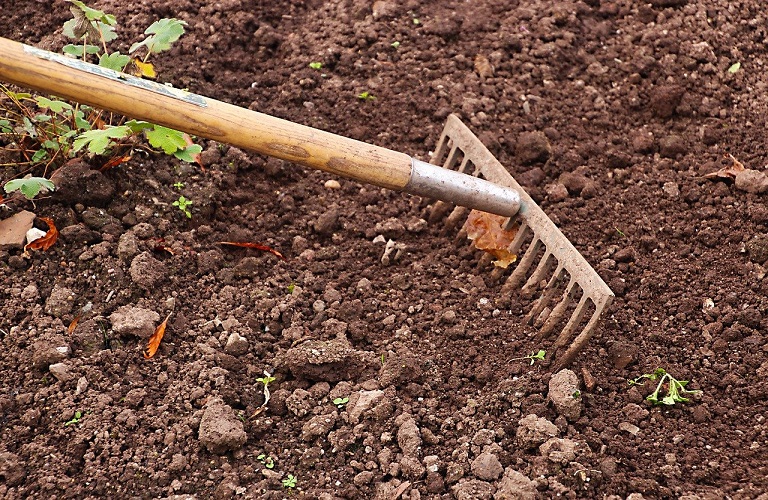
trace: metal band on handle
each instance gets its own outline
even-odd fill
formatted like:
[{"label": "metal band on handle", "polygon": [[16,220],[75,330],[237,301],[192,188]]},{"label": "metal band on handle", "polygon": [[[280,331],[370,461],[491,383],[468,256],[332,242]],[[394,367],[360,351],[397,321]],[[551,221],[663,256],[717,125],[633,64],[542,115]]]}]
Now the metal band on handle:
[{"label": "metal band on handle", "polygon": [[403,191],[417,195],[437,199],[457,205],[475,209],[494,214],[511,217],[518,213],[520,206],[520,197],[518,192],[511,188],[415,159],[412,159],[412,165],[411,178]]}]

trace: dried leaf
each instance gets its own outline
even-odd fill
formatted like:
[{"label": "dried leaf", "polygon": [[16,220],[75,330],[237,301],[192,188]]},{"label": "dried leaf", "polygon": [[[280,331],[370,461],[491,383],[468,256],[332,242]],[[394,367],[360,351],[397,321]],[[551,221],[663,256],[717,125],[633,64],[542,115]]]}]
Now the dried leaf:
[{"label": "dried leaf", "polygon": [[149,359],[153,357],[156,353],[158,349],[166,330],[167,322],[170,317],[171,313],[170,312],[165,319],[156,329],[152,336],[149,338],[147,348],[144,350],[143,355],[145,359]]},{"label": "dried leaf", "polygon": [[165,240],[162,238],[158,238],[160,239],[156,239],[157,243],[154,248],[153,250],[156,252],[163,252],[163,251],[168,253],[172,256],[176,256],[176,253],[170,246],[166,245]]},{"label": "dried leaf", "polygon": [[93,306],[91,302],[88,302],[81,310],[78,315],[74,318],[67,329],[67,333],[69,334],[73,333],[79,322],[82,317],[86,314],[91,311]]},{"label": "dried leaf", "polygon": [[257,243],[243,242],[218,242],[219,244],[247,248],[251,248],[271,253],[283,260],[286,258],[279,252],[275,250],[268,246],[261,244]]},{"label": "dried leaf", "polygon": [[136,76],[152,79],[156,78],[156,72],[154,68],[153,64],[147,62],[143,62],[135,57],[132,61],[136,69]]},{"label": "dried leaf", "polygon": [[511,264],[516,261],[516,255],[510,252],[508,248],[512,242],[517,232],[517,226],[510,230],[504,230],[503,228],[508,218],[476,210],[472,210],[469,215],[463,227],[467,232],[467,237],[474,242],[475,247],[491,254],[497,259],[494,264],[499,267],[506,268]]},{"label": "dried leaf", "polygon": [[478,75],[483,78],[489,78],[494,76],[494,69],[487,57],[479,54],[474,58],[474,68]]},{"label": "dried leaf", "polygon": [[52,219],[44,217],[39,218],[46,223],[50,227],[44,236],[26,244],[24,248],[25,253],[29,250],[41,250],[46,251],[57,241],[59,233]]},{"label": "dried leaf", "polygon": [[731,160],[732,164],[717,171],[704,175],[705,178],[712,179],[722,179],[735,180],[736,176],[741,172],[745,170],[745,168],[743,164],[737,160],[734,156],[729,154],[728,156]]},{"label": "dried leaf", "polygon": [[124,156],[117,156],[112,158],[101,166],[99,170],[101,172],[103,172],[117,166],[130,160],[133,156],[128,155]]}]

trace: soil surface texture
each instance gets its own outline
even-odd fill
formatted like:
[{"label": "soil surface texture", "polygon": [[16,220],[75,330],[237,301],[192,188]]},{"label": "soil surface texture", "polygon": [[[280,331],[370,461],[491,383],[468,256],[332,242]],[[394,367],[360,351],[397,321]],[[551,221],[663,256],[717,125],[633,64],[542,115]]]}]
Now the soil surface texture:
[{"label": "soil surface texture", "polygon": [[[568,369],[553,374],[551,356],[534,363],[524,357],[553,345],[523,320],[533,297],[505,292],[494,266],[443,220],[430,221],[430,200],[369,186],[200,138],[204,169],[161,154],[142,155],[100,174],[98,165],[72,164],[59,181],[70,187],[31,203],[17,201],[0,208],[0,220],[25,210],[53,219],[62,235],[47,252],[0,249],[0,498],[193,498],[444,499],[627,498],[768,499],[768,221],[765,135],[768,112],[768,8],[762,0],[394,1],[102,0],[91,5],[116,16],[122,53],[157,19],[177,16],[188,28],[172,50],[155,58],[158,80],[192,92],[430,160],[447,115],[457,113],[544,210],[617,295],[594,336]],[[66,42],[61,26],[72,14],[63,0],[14,0],[1,5],[0,36],[58,52]],[[654,407],[647,399],[658,382],[627,383],[660,367],[689,385],[691,401]],[[148,337],[169,313],[166,335],[152,360],[142,356]],[[20,176],[18,159],[3,153],[0,181]],[[262,243],[286,255],[220,245],[222,241]],[[730,154],[748,170],[736,177],[708,175],[733,164]],[[190,218],[172,204],[181,195],[192,201]],[[87,303],[93,304],[70,334],[67,329]]]}]

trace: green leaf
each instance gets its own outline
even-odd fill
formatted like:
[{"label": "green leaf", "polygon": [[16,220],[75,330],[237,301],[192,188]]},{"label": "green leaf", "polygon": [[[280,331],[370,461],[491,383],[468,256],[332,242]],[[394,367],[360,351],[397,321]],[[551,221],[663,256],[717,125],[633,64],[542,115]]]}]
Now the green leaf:
[{"label": "green leaf", "polygon": [[167,154],[171,155],[177,151],[183,149],[187,146],[185,139],[184,141],[183,133],[175,130],[157,125],[155,125],[154,128],[146,130],[146,136],[149,142],[153,147],[160,148]]},{"label": "green leaf", "polygon": [[81,44],[68,44],[62,49],[65,54],[71,55],[80,58],[82,58],[84,54],[98,54],[101,50],[101,48],[97,46],[88,44],[85,45]]},{"label": "green leaf", "polygon": [[740,70],[741,66],[741,64],[740,62],[736,62],[728,68],[727,72],[731,74],[735,74],[736,73]]},{"label": "green leaf", "polygon": [[15,179],[7,182],[4,187],[5,192],[10,194],[11,192],[20,191],[28,199],[33,199],[43,188],[49,191],[55,191],[55,185],[48,179],[40,177],[31,177],[24,179]]},{"label": "green leaf", "polygon": [[123,71],[126,65],[130,62],[131,58],[129,56],[121,54],[118,52],[114,52],[108,55],[103,53],[100,57],[98,65],[102,67],[108,68],[117,71]]},{"label": "green leaf", "polygon": [[70,104],[62,101],[57,100],[53,100],[43,97],[37,97],[36,101],[39,107],[49,109],[56,113],[61,113],[64,109],[69,110],[73,109]]},{"label": "green leaf", "polygon": [[323,64],[320,62],[310,62],[308,66],[312,69],[318,70],[322,68]]},{"label": "green leaf", "polygon": [[113,143],[112,139],[121,139],[126,137],[132,133],[131,129],[127,126],[122,126],[110,127],[103,129],[90,130],[82,133],[77,137],[73,143],[73,149],[75,153],[87,145],[89,152],[98,155],[102,155]]},{"label": "green leaf", "polygon": [[136,120],[131,119],[124,124],[129,127],[133,133],[137,133],[145,130],[152,129],[156,126],[148,122]]},{"label": "green leaf", "polygon": [[10,121],[8,120],[3,119],[1,120],[0,121],[0,133],[10,133],[12,132],[12,128],[10,125]]},{"label": "green leaf", "polygon": [[38,114],[33,117],[34,121],[40,123],[44,123],[49,122],[52,118],[51,116],[44,114]]},{"label": "green leaf", "polygon": [[67,0],[75,6],[81,11],[82,11],[86,18],[91,21],[100,21],[110,25],[116,24],[116,19],[114,15],[105,14],[104,12],[87,6],[86,4],[81,1],[77,0]]},{"label": "green leaf", "polygon": [[177,41],[180,37],[185,32],[184,27],[188,23],[174,18],[165,18],[155,22],[146,29],[144,33],[149,36],[144,40],[133,44],[129,49],[129,53],[133,53],[142,46],[146,46],[149,53],[158,53],[170,49],[173,42]]},{"label": "green leaf", "polygon": [[175,151],[173,155],[180,160],[189,163],[193,163],[197,161],[193,156],[199,154],[202,150],[202,146],[194,144],[190,145],[183,149]]},{"label": "green leaf", "polygon": [[84,114],[81,110],[77,110],[74,117],[75,123],[78,129],[83,130],[91,130],[93,125],[89,122],[84,118]]},{"label": "green leaf", "polygon": [[103,42],[109,42],[115,40],[118,36],[115,31],[115,28],[103,22],[97,22],[96,26],[100,33],[102,38]]},{"label": "green leaf", "polygon": [[55,151],[59,149],[60,145],[60,143],[56,141],[48,140],[44,141],[41,144],[44,148]]}]

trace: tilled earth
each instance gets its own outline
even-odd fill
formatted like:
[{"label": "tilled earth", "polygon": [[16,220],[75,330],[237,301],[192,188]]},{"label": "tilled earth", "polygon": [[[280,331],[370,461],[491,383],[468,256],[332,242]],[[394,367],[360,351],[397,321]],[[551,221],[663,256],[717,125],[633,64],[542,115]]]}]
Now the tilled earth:
[{"label": "tilled earth", "polygon": [[[527,301],[502,295],[489,266],[478,266],[479,253],[429,218],[428,201],[363,185],[203,140],[205,171],[159,155],[141,156],[102,174],[72,167],[62,175],[69,187],[33,205],[17,203],[2,208],[3,219],[24,208],[54,220],[62,235],[54,247],[25,259],[20,249],[0,250],[0,381],[0,496],[7,498],[163,498],[460,498],[763,498],[768,488],[767,235],[765,121],[768,7],[758,0],[540,1],[175,1],[97,2],[92,5],[117,16],[122,53],[158,17],[179,17],[189,25],[175,49],[155,60],[162,81],[228,102],[428,159],[449,112],[458,114],[537,201],[617,295],[595,336],[566,373],[550,374],[549,364],[518,359],[551,344],[532,340],[536,330],[522,324]],[[1,6],[0,35],[58,52],[62,48],[61,24],[70,17],[67,2],[22,0]],[[630,386],[626,381],[661,367],[701,392],[686,403],[653,408],[645,399],[655,385]],[[143,359],[146,339],[169,313],[168,329],[156,357]],[[262,242],[287,255],[284,261],[267,252],[221,246],[220,241]],[[733,163],[730,154],[751,172],[734,179],[706,176]],[[170,204],[181,194],[193,201],[191,220]],[[94,305],[70,335],[66,329],[88,301]],[[19,172],[5,154],[2,181]],[[264,385],[265,372],[274,376],[266,408]],[[382,260],[389,239],[396,249]]]}]

